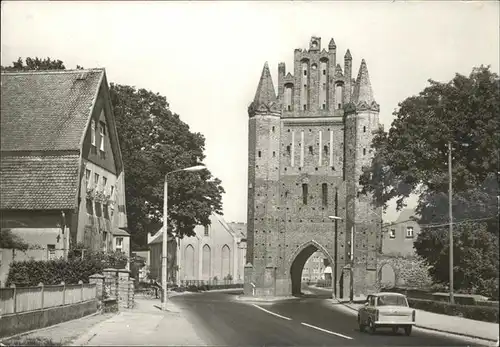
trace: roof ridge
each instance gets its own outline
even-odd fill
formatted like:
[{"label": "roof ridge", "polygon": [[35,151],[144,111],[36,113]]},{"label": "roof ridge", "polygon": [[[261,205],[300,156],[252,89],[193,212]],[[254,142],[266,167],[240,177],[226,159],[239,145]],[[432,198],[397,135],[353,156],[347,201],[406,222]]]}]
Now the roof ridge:
[{"label": "roof ridge", "polygon": [[31,74],[56,74],[73,73],[96,72],[105,72],[105,68],[103,67],[101,68],[78,69],[63,69],[65,70],[60,69],[36,70],[17,70],[1,71],[2,76],[3,75],[9,75],[24,74],[22,75]]}]

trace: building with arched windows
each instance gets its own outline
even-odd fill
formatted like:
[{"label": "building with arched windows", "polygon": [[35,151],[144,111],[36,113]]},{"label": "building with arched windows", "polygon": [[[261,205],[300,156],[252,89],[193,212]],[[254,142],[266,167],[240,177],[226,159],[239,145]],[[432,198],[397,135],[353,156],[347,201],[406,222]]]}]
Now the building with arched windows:
[{"label": "building with arched windows", "polygon": [[177,254],[179,269],[179,279],[182,281],[209,281],[231,279],[235,282],[243,281],[246,252],[246,225],[243,223],[228,223],[220,216],[216,214],[212,214],[210,218],[211,222],[210,226],[198,226],[195,228],[196,236],[181,239]]},{"label": "building with arched windows", "polygon": [[[233,280],[233,282],[243,282],[245,260],[246,256],[246,223],[227,223],[220,215],[212,214],[210,218],[211,224],[207,226],[200,225],[195,227],[195,236],[182,238],[178,241],[169,235],[167,260],[169,275],[169,281],[179,280],[181,284],[186,281],[210,281]],[[162,228],[157,233],[148,236],[148,243],[150,251],[150,278],[161,281],[162,239]]]}]

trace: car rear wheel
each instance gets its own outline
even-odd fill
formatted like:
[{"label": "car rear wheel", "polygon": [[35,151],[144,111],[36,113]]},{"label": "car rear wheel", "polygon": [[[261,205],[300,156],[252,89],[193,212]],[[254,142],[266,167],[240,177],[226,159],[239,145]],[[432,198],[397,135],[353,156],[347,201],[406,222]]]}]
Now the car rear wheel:
[{"label": "car rear wheel", "polygon": [[369,332],[372,334],[374,334],[376,331],[376,327],[372,320],[370,318],[368,324],[369,328]]},{"label": "car rear wheel", "polygon": [[399,329],[399,327],[398,326],[394,326],[393,328],[392,326],[392,330],[393,334],[397,334],[397,333]]},{"label": "car rear wheel", "polygon": [[408,326],[407,326],[403,329],[405,330],[405,334],[406,336],[410,336],[412,331],[412,326],[410,325]]},{"label": "car rear wheel", "polygon": [[360,316],[358,316],[358,323],[360,332],[364,332],[365,328],[365,327],[361,320]]}]

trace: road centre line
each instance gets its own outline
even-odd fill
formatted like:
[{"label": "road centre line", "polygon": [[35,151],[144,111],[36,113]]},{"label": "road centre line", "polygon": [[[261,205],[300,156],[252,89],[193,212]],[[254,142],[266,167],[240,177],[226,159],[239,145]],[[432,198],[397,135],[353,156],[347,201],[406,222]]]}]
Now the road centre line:
[{"label": "road centre line", "polygon": [[255,307],[265,312],[278,317],[286,320],[291,320],[291,318],[286,317],[273,312],[267,310],[255,304],[251,304]]},{"label": "road centre line", "polygon": [[348,336],[341,334],[330,331],[319,327],[313,326],[315,325],[309,325],[311,324],[301,322],[301,324],[318,330],[327,333],[337,336],[347,339],[352,340],[352,338]]}]

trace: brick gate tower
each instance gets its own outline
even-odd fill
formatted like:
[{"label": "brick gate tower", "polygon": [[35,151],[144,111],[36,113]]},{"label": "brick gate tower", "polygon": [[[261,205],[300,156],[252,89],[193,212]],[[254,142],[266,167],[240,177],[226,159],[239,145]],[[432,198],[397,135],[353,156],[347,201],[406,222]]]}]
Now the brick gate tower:
[{"label": "brick gate tower", "polygon": [[[360,174],[363,166],[370,164],[372,156],[371,141],[379,125],[379,106],[374,100],[366,63],[362,60],[356,80],[352,79],[352,58],[348,49],[344,55],[344,69],[337,62],[337,49],[333,38],[328,45],[328,51],[321,48],[321,38],[312,36],[308,49],[295,49],[293,76],[281,62],[278,68],[278,97],[275,91],[268,65],[264,66],[253,102],[249,106],[248,206],[247,263],[245,267],[245,295],[266,296],[286,296],[300,293],[302,269],[309,256],[318,250],[322,251],[334,270],[332,285],[337,296],[348,297],[351,286],[354,296],[375,291],[377,252],[381,227],[381,210],[373,207],[368,196],[358,195]],[[331,220],[328,216],[339,216],[341,220]],[[351,258],[351,240],[353,240],[353,253]]]}]

